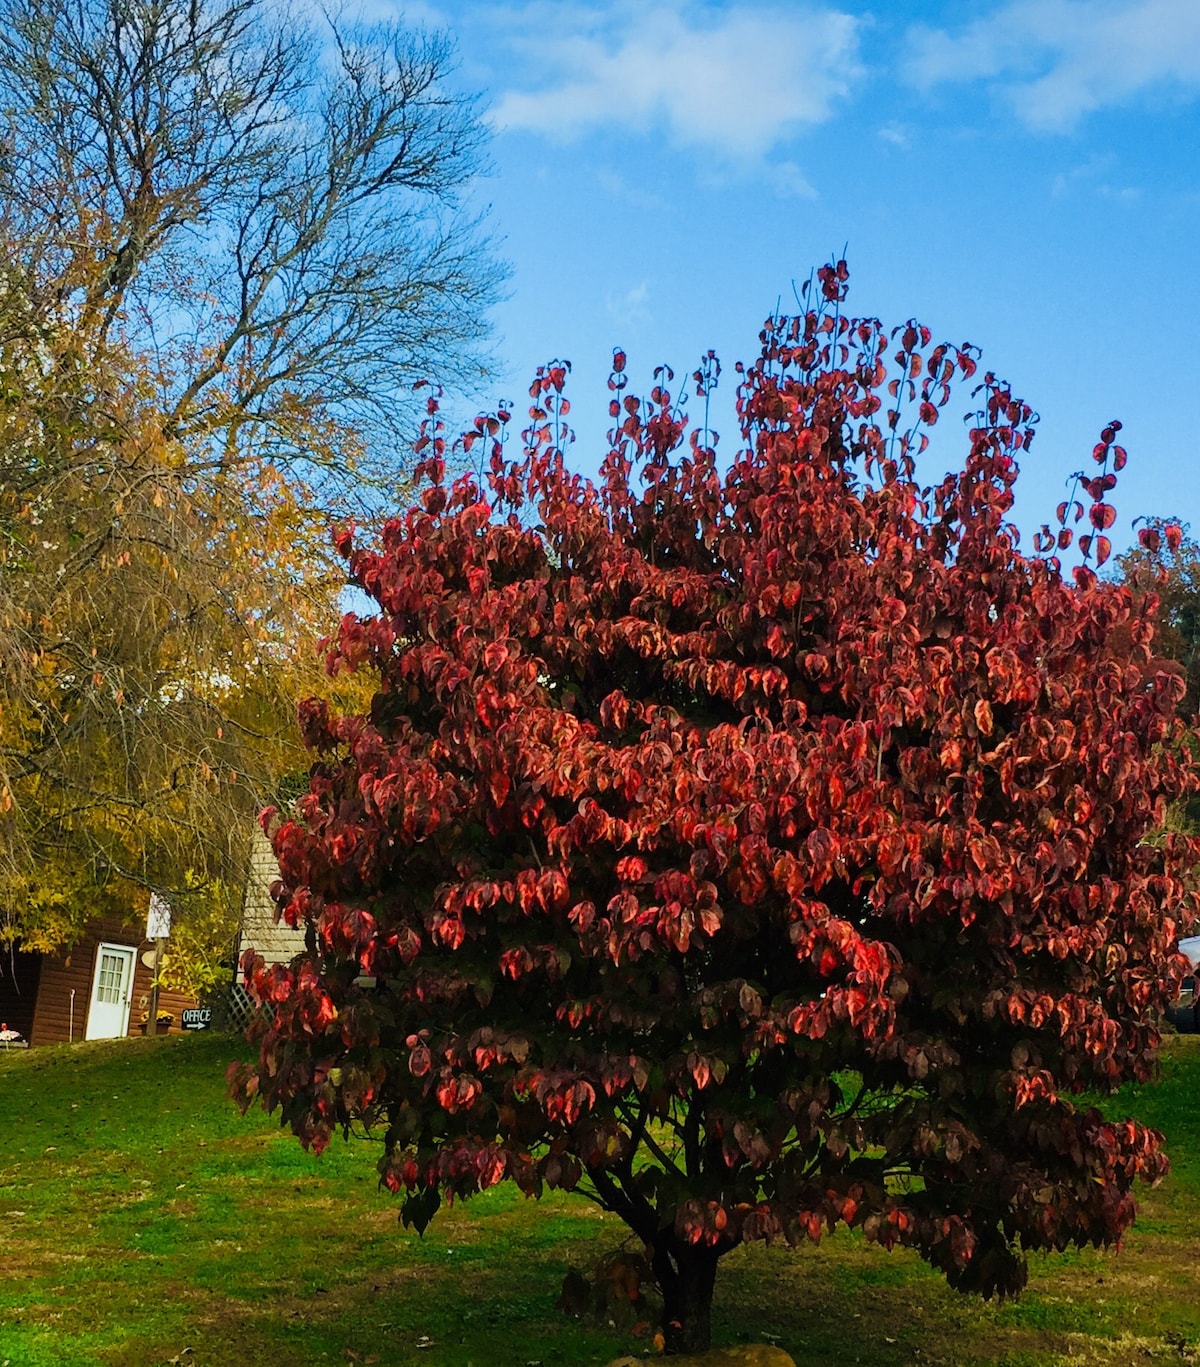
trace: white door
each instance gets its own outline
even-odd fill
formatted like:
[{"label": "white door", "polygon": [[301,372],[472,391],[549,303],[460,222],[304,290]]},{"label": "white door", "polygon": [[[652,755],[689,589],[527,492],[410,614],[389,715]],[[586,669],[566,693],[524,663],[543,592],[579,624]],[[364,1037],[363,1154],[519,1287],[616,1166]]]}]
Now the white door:
[{"label": "white door", "polygon": [[98,948],[85,1036],[87,1040],[120,1037],[127,1033],[130,1013],[131,995],[136,949],[102,942]]}]

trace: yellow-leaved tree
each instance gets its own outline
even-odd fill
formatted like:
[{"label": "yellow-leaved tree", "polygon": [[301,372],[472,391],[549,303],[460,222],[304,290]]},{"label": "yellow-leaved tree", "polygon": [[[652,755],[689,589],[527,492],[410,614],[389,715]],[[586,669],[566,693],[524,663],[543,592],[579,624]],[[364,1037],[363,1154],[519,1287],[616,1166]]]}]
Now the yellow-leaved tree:
[{"label": "yellow-leaved tree", "polygon": [[324,688],[312,650],[345,580],[328,555],[330,522],[395,503],[414,378],[481,373],[480,317],[503,274],[464,199],[481,164],[482,129],[473,102],[451,86],[452,52],[444,37],[390,27],[309,29],[262,0],[0,0],[0,597],[0,938],[47,950],[69,943],[89,917],[165,892],[183,929],[174,969],[198,986],[210,975],[241,903],[253,813],[304,765],[293,740],[295,700]]}]

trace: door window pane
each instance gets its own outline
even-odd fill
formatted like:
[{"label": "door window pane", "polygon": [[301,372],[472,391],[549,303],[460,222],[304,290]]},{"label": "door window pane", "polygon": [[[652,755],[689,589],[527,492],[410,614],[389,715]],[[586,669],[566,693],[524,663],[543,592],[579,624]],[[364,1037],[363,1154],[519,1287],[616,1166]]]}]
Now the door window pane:
[{"label": "door window pane", "polygon": [[96,996],[97,1001],[105,1003],[116,1004],[120,1002],[126,960],[124,956],[102,952],[100,970]]}]

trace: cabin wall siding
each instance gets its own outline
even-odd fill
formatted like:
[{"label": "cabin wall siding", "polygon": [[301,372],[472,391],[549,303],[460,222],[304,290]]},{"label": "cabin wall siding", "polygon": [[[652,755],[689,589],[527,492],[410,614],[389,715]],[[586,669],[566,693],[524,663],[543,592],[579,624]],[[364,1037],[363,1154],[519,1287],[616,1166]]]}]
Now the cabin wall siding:
[{"label": "cabin wall siding", "polygon": [[[31,1045],[37,1045],[81,1040],[85,1038],[92,986],[99,945],[105,943],[129,947],[136,951],[128,1035],[143,1034],[141,1012],[149,1008],[152,973],[141,961],[141,954],[151,946],[138,927],[132,928],[118,920],[97,920],[89,924],[84,934],[71,950],[61,955],[43,955],[35,1009],[28,1038]],[[182,1010],[197,1005],[195,997],[176,990],[160,988],[158,1010],[171,1012],[174,1018],[168,1033],[183,1033],[180,1022]],[[72,1018],[71,990],[75,992]]]},{"label": "cabin wall siding", "polygon": [[[68,954],[43,956],[36,1006],[29,1041],[32,1046],[83,1039],[85,1034],[95,950],[97,941],[86,935]],[[72,1006],[71,990],[75,993]]]}]

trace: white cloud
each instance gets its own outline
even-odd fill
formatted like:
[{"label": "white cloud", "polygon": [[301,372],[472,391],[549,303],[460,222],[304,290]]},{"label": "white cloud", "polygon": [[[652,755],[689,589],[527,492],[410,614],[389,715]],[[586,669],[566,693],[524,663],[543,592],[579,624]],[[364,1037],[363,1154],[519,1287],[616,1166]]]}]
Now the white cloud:
[{"label": "white cloud", "polygon": [[622,201],[640,212],[657,212],[663,209],[668,201],[658,194],[644,187],[629,183],[626,178],[610,168],[600,167],[594,172],[596,184],[612,198]]},{"label": "white cloud", "polygon": [[673,144],[710,152],[732,161],[757,160],[799,129],[825,121],[863,72],[858,59],[859,20],[833,9],[802,9],[740,5],[722,9],[674,0],[611,0],[606,10],[559,4],[508,12],[507,37],[529,51],[538,71],[553,73],[551,81],[534,89],[508,89],[492,111],[495,124],[507,130],[530,130],[565,142],[595,129],[625,130],[637,134],[666,134]]},{"label": "white cloud", "polygon": [[765,169],[771,186],[780,197],[791,198],[814,199],[818,197],[816,191],[797,164],[791,161],[768,165]]},{"label": "white cloud", "polygon": [[878,128],[877,135],[880,140],[899,149],[906,150],[911,146],[911,132],[906,125],[893,121]]},{"label": "white cloud", "polygon": [[605,302],[605,310],[611,321],[620,329],[633,332],[648,322],[651,316],[649,305],[650,292],[647,282],[644,281],[620,294],[608,293]]},{"label": "white cloud", "polygon": [[1196,0],[1008,0],[994,12],[954,33],[919,25],[910,30],[905,68],[909,81],[921,87],[983,79],[990,80],[1025,123],[1038,130],[1069,131],[1085,114],[1153,90],[1193,96],[1200,92],[1200,3]]},{"label": "white cloud", "polygon": [[1084,163],[1055,175],[1051,183],[1051,192],[1054,198],[1063,199],[1080,192],[1123,205],[1129,205],[1138,201],[1142,195],[1139,187],[1113,184],[1109,173],[1116,168],[1115,158],[1104,156],[1094,156]]}]

